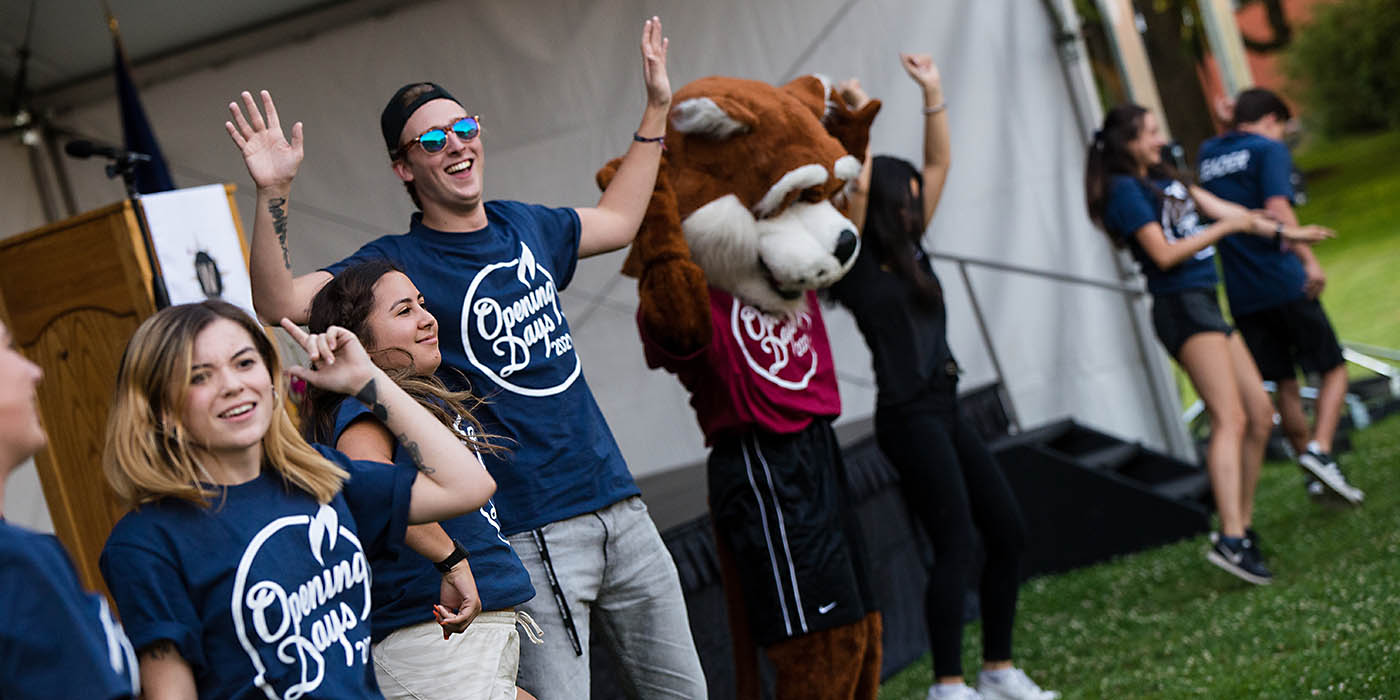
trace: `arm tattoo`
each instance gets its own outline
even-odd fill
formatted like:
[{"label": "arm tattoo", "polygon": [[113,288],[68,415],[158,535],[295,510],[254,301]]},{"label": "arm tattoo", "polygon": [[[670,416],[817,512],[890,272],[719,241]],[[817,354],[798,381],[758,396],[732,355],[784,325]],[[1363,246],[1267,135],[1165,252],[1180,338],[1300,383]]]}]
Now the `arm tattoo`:
[{"label": "arm tattoo", "polygon": [[144,647],[140,650],[139,657],[143,659],[148,658],[154,660],[162,660],[168,658],[182,658],[175,644],[170,639],[162,639]]},{"label": "arm tattoo", "polygon": [[268,210],[272,217],[274,230],[277,236],[281,248],[286,269],[291,270],[289,253],[286,241],[287,233],[287,216],[285,208],[286,199],[278,197],[268,201]]},{"label": "arm tattoo", "polygon": [[[378,400],[376,383],[372,378],[360,391],[355,394],[355,398],[370,408],[374,416],[382,423],[387,423],[388,417],[388,409]],[[436,469],[425,464],[422,455],[421,449],[417,443],[408,439],[405,434],[396,434],[395,438],[410,457],[415,467],[424,474],[430,474],[435,473]]]},{"label": "arm tattoo", "polygon": [[388,417],[388,408],[379,402],[377,394],[377,387],[374,379],[372,379],[353,397],[371,409],[372,414],[381,422],[387,423]]},{"label": "arm tattoo", "polygon": [[423,474],[433,474],[436,470],[432,467],[425,464],[422,455],[421,450],[417,443],[407,439],[407,435],[400,434],[395,436],[403,448],[409,455],[415,467]]}]

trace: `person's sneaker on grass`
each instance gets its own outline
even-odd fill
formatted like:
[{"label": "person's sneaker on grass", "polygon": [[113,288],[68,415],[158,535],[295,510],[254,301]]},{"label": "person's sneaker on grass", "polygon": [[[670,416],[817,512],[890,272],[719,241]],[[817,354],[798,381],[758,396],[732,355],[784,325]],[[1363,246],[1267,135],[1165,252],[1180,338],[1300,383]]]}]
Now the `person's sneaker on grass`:
[{"label": "person's sneaker on grass", "polygon": [[1256,548],[1245,538],[1236,538],[1219,535],[1211,538],[1213,543],[1207,554],[1208,561],[1240,579],[1259,585],[1272,584],[1273,576],[1264,563]]},{"label": "person's sneaker on grass", "polygon": [[1364,499],[1364,492],[1348,483],[1344,475],[1331,455],[1322,451],[1318,447],[1310,445],[1306,451],[1297,458],[1299,466],[1313,476],[1329,490],[1350,504],[1360,504]]},{"label": "person's sneaker on grass", "polygon": [[963,683],[936,683],[929,689],[926,700],[982,700],[983,696],[976,690]]},{"label": "person's sneaker on grass", "polygon": [[1057,700],[1061,695],[1055,691],[1044,690],[1033,681],[1019,668],[1012,667],[1003,669],[980,671],[978,675],[978,690],[986,700]]}]

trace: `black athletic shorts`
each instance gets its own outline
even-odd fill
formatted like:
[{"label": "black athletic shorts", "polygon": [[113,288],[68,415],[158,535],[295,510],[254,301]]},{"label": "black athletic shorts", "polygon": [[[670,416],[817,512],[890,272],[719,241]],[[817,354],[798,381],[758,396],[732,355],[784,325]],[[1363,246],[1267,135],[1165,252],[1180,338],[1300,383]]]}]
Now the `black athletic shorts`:
[{"label": "black athletic shorts", "polygon": [[784,435],[762,432],[718,439],[708,459],[709,501],[716,530],[735,556],[752,636],[761,646],[858,621],[874,608],[864,579],[860,538],[853,511],[847,504],[841,453],[828,420],[818,418],[800,433]]},{"label": "black athletic shorts", "polygon": [[1172,357],[1178,358],[1181,347],[1193,335],[1204,332],[1219,332],[1229,335],[1233,329],[1225,320],[1219,306],[1216,291],[1212,289],[1193,289],[1176,293],[1154,296],[1152,307],[1152,320],[1157,337]]},{"label": "black athletic shorts", "polygon": [[1263,310],[1236,317],[1235,321],[1264,379],[1276,381],[1296,378],[1296,368],[1300,368],[1306,373],[1324,373],[1344,363],[1342,351],[1334,330],[1320,303],[1315,299],[1303,298]]}]

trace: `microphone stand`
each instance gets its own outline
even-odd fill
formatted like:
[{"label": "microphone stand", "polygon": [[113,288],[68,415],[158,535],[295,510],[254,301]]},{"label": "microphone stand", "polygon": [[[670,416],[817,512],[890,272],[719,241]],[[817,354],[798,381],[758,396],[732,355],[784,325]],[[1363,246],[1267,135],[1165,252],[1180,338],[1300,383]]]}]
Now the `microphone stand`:
[{"label": "microphone stand", "polygon": [[156,311],[170,306],[168,291],[159,268],[159,262],[155,253],[151,236],[140,200],[140,193],[136,184],[135,166],[138,161],[129,153],[124,153],[121,157],[113,159],[106,166],[106,173],[109,178],[121,177],[124,183],[127,198],[133,209],[152,274],[152,295]]}]

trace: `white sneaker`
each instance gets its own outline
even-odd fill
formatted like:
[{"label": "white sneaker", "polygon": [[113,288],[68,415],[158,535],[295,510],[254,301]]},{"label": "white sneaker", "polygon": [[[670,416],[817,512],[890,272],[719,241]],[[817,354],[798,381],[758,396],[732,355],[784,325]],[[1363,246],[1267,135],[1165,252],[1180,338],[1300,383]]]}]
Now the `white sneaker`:
[{"label": "white sneaker", "polygon": [[982,700],[983,696],[976,690],[963,683],[951,684],[942,684],[936,683],[929,689],[926,700]]},{"label": "white sneaker", "polygon": [[978,689],[985,700],[1057,700],[1061,695],[1057,692],[1042,689],[1019,668],[1012,667],[999,672],[982,671],[978,677]]},{"label": "white sneaker", "polygon": [[1298,457],[1298,464],[1307,472],[1316,478],[1331,491],[1351,505],[1359,505],[1364,499],[1364,492],[1360,489],[1350,485],[1334,459],[1327,453],[1313,449],[1309,449]]}]

